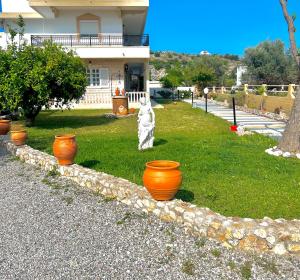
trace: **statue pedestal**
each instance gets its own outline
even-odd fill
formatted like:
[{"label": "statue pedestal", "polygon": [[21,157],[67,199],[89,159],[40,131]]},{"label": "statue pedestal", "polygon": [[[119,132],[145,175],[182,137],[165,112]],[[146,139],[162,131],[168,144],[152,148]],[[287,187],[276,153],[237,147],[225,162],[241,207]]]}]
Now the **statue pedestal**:
[{"label": "statue pedestal", "polygon": [[127,96],[115,96],[112,98],[113,108],[113,114],[118,115],[127,115],[129,110],[129,101]]}]

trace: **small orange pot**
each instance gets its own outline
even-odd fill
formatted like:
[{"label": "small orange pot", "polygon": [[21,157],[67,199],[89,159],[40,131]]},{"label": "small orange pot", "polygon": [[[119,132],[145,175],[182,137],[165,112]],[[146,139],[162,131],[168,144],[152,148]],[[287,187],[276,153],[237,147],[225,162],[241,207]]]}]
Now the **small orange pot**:
[{"label": "small orange pot", "polygon": [[146,169],[144,173],[143,179],[144,185],[155,200],[162,201],[166,201],[171,200],[174,198],[180,187],[182,182],[182,174],[179,169],[180,163],[172,161],[160,160],[156,160],[158,161],[154,161],[146,163]]},{"label": "small orange pot", "polygon": [[10,131],[11,123],[9,120],[0,120],[0,135],[5,135]]},{"label": "small orange pot", "polygon": [[130,108],[129,111],[130,114],[135,114],[136,110],[134,108]]},{"label": "small orange pot", "polygon": [[74,162],[75,157],[77,153],[77,144],[75,139],[75,135],[57,135],[56,137],[55,135],[55,140],[53,146],[53,151],[54,155],[57,159],[59,164],[62,165],[72,165]]},{"label": "small orange pot", "polygon": [[20,146],[25,144],[27,138],[27,134],[26,130],[18,130],[14,131],[11,131],[11,139],[13,143],[17,146]]}]

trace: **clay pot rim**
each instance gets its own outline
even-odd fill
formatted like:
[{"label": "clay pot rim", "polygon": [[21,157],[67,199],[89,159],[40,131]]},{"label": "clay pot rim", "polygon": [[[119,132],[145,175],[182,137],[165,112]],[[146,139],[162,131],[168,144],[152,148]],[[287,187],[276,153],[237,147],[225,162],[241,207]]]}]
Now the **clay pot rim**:
[{"label": "clay pot rim", "polygon": [[60,135],[56,135],[55,138],[56,139],[60,140],[73,139],[75,138],[75,135],[71,134],[62,134]]},{"label": "clay pot rim", "polygon": [[151,169],[158,170],[171,170],[178,169],[180,167],[180,163],[175,161],[163,160],[157,160],[149,162],[146,163],[146,167]]},{"label": "clay pot rim", "polygon": [[0,123],[10,123],[11,121],[10,120],[0,119]]},{"label": "clay pot rim", "polygon": [[9,132],[14,133],[18,133],[22,132],[26,133],[27,131],[25,129],[21,129],[19,130],[12,130]]}]

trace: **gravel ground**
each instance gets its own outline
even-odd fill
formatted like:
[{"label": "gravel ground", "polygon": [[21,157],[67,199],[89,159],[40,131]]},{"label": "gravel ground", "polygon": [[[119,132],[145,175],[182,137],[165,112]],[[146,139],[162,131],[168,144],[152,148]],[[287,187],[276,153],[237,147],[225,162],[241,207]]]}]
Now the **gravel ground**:
[{"label": "gravel ground", "polygon": [[204,239],[198,239],[186,234],[180,226],[159,221],[156,217],[144,215],[113,200],[107,199],[82,189],[70,182],[53,174],[47,174],[8,155],[0,148],[0,279],[156,279],[300,279],[300,260],[292,257],[260,256],[225,249],[214,242]]}]

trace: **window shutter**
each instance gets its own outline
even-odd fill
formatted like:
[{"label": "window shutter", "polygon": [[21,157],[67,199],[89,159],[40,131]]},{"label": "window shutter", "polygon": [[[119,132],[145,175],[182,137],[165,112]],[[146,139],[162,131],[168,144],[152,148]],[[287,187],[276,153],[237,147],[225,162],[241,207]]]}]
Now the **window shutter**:
[{"label": "window shutter", "polygon": [[109,78],[109,70],[107,68],[104,68],[100,69],[101,85],[101,87],[105,88],[109,88],[110,83]]}]

